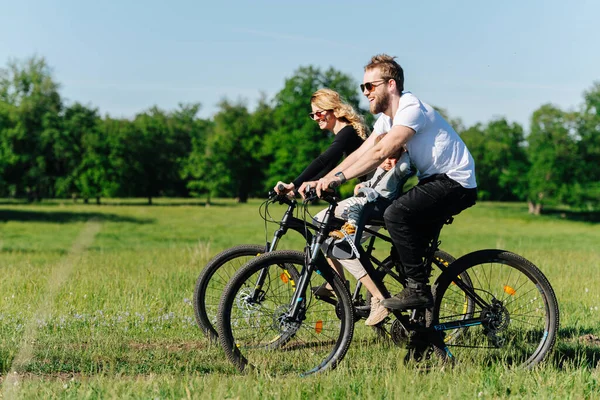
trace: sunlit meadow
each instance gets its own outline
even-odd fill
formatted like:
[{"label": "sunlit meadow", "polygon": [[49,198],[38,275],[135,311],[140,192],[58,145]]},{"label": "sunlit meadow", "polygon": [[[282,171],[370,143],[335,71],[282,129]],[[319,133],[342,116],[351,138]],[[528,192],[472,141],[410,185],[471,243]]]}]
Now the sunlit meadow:
[{"label": "sunlit meadow", "polygon": [[[592,398],[600,396],[600,224],[569,219],[573,214],[556,214],[539,217],[528,216],[525,204],[481,203],[463,213],[442,232],[442,248],[456,257],[481,248],[501,248],[521,254],[542,269],[554,287],[560,305],[561,324],[557,346],[545,363],[532,371],[512,370],[500,364],[489,366],[460,364],[456,368],[424,372],[402,362],[405,350],[381,341],[359,321],[356,326],[356,339],[338,369],[313,377],[241,374],[226,361],[220,348],[210,345],[196,325],[191,301],[196,277],[210,258],[221,250],[239,244],[265,243],[277,226],[264,223],[258,213],[260,199],[241,205],[229,200],[218,200],[209,208],[202,201],[162,199],[150,207],[137,200],[113,200],[99,206],[56,201],[29,206],[8,201],[0,202],[0,398],[306,398],[316,396],[327,398],[413,398],[500,398],[510,396],[552,398]],[[280,248],[302,249],[302,239],[295,233],[285,237]],[[272,206],[274,219],[283,212],[281,206]]]}]

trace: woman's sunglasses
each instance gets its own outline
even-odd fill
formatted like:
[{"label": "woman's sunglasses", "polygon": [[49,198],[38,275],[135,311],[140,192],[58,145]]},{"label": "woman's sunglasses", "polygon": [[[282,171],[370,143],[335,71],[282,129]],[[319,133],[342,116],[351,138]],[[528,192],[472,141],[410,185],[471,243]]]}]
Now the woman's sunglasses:
[{"label": "woman's sunglasses", "polygon": [[311,113],[309,113],[309,117],[314,120],[319,119],[321,119],[328,110],[320,110],[322,111],[318,111]]},{"label": "woman's sunglasses", "polygon": [[390,79],[388,78],[383,78],[371,82],[367,82],[363,84],[360,85],[361,92],[363,92],[366,90],[365,89],[370,93],[374,91],[377,86],[381,85],[381,83],[377,84],[373,84],[376,82],[381,81],[382,83]]}]

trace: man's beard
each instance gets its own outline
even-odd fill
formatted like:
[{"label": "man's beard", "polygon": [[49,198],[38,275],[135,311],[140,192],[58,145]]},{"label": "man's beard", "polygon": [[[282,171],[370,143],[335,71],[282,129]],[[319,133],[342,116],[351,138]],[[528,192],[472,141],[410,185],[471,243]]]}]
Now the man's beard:
[{"label": "man's beard", "polygon": [[371,102],[370,107],[370,112],[373,114],[378,114],[383,112],[388,108],[390,100],[390,97],[388,92],[383,92],[382,94],[376,97],[375,98],[373,102]]}]

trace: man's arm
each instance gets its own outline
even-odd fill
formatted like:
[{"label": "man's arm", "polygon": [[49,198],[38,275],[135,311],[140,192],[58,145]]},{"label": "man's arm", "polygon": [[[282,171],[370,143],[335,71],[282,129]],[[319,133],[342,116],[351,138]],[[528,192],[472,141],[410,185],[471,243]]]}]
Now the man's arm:
[{"label": "man's arm", "polygon": [[385,137],[372,147],[365,152],[363,156],[354,163],[346,168],[341,169],[346,179],[351,179],[365,174],[373,170],[387,158],[398,153],[401,149],[415,133],[413,129],[405,126],[397,125],[392,127]]},{"label": "man's arm", "polygon": [[329,174],[320,180],[317,186],[317,191],[320,196],[321,190],[326,190],[331,182],[335,180],[339,181],[339,179],[333,175],[338,172],[342,172],[346,179],[351,179],[365,174],[373,170],[386,158],[399,152],[402,147],[411,139],[415,132],[412,128],[400,125],[394,125],[384,138],[375,144],[373,136],[369,137],[368,142],[372,139],[373,145],[369,147],[366,141],[358,150],[353,153],[353,155],[361,150],[365,147],[363,151],[347,163],[349,157]]}]

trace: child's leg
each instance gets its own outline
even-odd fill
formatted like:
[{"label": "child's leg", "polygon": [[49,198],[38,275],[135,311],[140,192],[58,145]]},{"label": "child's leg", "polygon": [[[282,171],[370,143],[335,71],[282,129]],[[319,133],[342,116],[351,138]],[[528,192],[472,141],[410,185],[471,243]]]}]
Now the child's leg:
[{"label": "child's leg", "polygon": [[329,236],[339,239],[341,239],[347,234],[353,234],[356,230],[356,226],[360,217],[362,211],[367,201],[366,197],[351,197],[345,200],[347,204],[341,216],[348,221],[340,230],[332,231]]}]

